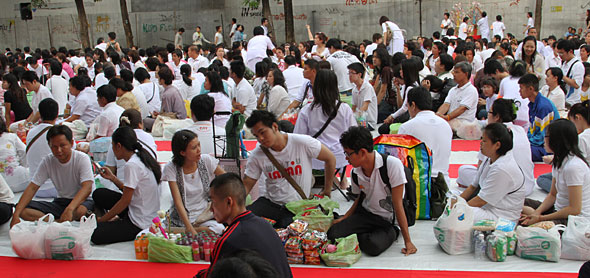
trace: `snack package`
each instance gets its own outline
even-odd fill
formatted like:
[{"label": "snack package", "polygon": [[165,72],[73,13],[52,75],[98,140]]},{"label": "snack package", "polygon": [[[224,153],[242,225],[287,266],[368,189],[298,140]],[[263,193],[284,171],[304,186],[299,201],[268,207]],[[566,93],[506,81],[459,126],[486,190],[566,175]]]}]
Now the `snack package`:
[{"label": "snack package", "polygon": [[551,229],[551,228],[555,227],[555,223],[552,221],[543,221],[536,223],[529,226],[530,227],[534,227],[541,228],[547,230]]},{"label": "snack package", "polygon": [[507,238],[503,235],[494,233],[494,234],[487,236],[487,249],[486,253],[489,259],[496,262],[504,262],[506,258],[507,254]]},{"label": "snack package", "polygon": [[513,232],[516,227],[516,222],[508,220],[503,218],[499,218],[496,224],[495,230],[497,231],[508,232]]},{"label": "snack package", "polygon": [[505,234],[507,241],[507,247],[508,245],[507,251],[507,255],[509,255],[510,256],[515,254],[517,244],[517,240],[516,233],[514,232],[509,232]]},{"label": "snack package", "polygon": [[279,237],[284,244],[287,240],[289,236],[289,231],[286,229],[276,229],[276,231]]},{"label": "snack package", "polygon": [[289,233],[294,236],[300,236],[304,234],[307,230],[308,225],[309,224],[304,221],[300,220],[296,220],[288,226]]},{"label": "snack package", "polygon": [[313,250],[321,247],[326,240],[327,237],[325,233],[317,231],[309,231],[303,235],[302,240],[302,246],[303,250]]},{"label": "snack package", "polygon": [[473,225],[473,229],[477,231],[491,231],[495,230],[496,225],[496,221],[492,220],[482,220],[475,222]]},{"label": "snack package", "polygon": [[296,251],[294,250],[301,250],[301,238],[297,236],[292,236],[288,238],[285,244],[285,248],[288,252],[290,250]]},{"label": "snack package", "polygon": [[563,229],[563,225],[558,225],[548,230],[536,227],[526,227],[520,226],[516,228],[516,233],[518,241],[517,244],[516,255],[522,258],[527,259],[558,262],[561,255],[561,241],[559,231]]},{"label": "snack package", "polygon": [[268,218],[263,217],[261,217],[272,225],[270,226],[274,226],[276,223],[276,221]]}]

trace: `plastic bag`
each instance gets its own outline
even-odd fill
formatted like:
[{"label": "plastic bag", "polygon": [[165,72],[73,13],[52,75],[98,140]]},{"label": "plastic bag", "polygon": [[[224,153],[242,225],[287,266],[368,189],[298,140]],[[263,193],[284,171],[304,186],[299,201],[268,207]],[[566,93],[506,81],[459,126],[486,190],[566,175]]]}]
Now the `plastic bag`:
[{"label": "plastic bag", "polygon": [[326,214],[320,209],[309,209],[311,210],[306,210],[300,213],[293,217],[294,220],[302,220],[308,223],[308,229],[315,230],[323,232],[327,232],[330,228],[334,219],[334,216],[331,210]]},{"label": "plastic bag", "polygon": [[71,222],[68,221],[60,223],[54,222],[50,224],[45,233],[45,253],[47,259],[68,260],[75,260],[87,258],[92,254],[92,249],[90,243],[91,237],[97,225],[95,215],[93,214],[89,217],[82,216],[78,226],[74,226]]},{"label": "plastic bag", "polygon": [[192,250],[190,246],[185,246],[177,245],[163,238],[153,236],[149,236],[148,255],[148,261],[151,262],[174,263],[185,263],[192,262],[193,259],[192,254]]},{"label": "plastic bag", "polygon": [[508,246],[507,242],[507,238],[503,235],[498,233],[495,233],[487,237],[486,242],[487,240],[487,246],[486,253],[489,259],[495,262],[504,262],[506,258]]},{"label": "plastic bag", "polygon": [[320,256],[327,266],[342,267],[350,267],[359,260],[361,256],[361,252],[359,248],[358,238],[356,234],[353,234],[345,238],[336,239],[337,244],[337,248],[336,252],[332,253],[327,253],[326,250],[322,250]]},{"label": "plastic bag", "polygon": [[516,252],[516,255],[522,258],[527,259],[558,262],[561,255],[561,244],[559,230],[563,229],[564,225],[556,225],[553,229],[547,230],[535,227],[528,227],[518,226],[516,232],[518,240]]},{"label": "plastic bag", "polygon": [[331,211],[341,206],[336,201],[332,200],[328,197],[319,198],[315,198],[310,200],[302,200],[294,201],[290,202],[285,205],[287,209],[296,215],[307,209],[312,208],[319,206],[323,209],[327,211]]},{"label": "plastic bag", "polygon": [[[12,247],[15,253],[20,257],[26,259],[45,259],[45,249],[44,247],[45,233],[50,224],[55,220],[52,214],[47,214],[36,221],[22,221],[11,228],[9,232]],[[47,222],[43,221],[47,218]]]},{"label": "plastic bag", "polygon": [[561,258],[566,259],[587,261],[590,260],[590,220],[583,217],[570,215],[568,218],[568,223],[567,227],[562,235],[562,253]]},{"label": "plastic bag", "polygon": [[457,201],[452,208],[450,208],[451,200],[447,200],[447,206],[442,214],[438,219],[433,228],[434,234],[442,249],[449,254],[452,255],[466,254],[472,252],[472,239],[473,213],[463,198],[457,196]]}]

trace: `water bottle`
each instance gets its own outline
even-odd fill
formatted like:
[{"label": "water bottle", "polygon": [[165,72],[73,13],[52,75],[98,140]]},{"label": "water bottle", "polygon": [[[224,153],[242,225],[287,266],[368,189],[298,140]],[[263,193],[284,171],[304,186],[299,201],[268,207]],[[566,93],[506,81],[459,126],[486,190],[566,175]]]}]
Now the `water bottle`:
[{"label": "water bottle", "polygon": [[481,259],[485,258],[486,246],[485,237],[483,233],[478,233],[474,241],[474,258],[477,259]]}]

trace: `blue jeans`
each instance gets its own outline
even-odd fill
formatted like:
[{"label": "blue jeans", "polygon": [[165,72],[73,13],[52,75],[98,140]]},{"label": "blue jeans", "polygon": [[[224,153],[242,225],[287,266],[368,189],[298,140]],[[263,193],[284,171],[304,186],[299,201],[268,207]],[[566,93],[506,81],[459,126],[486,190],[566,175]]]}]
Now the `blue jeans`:
[{"label": "blue jeans", "polygon": [[532,161],[535,162],[542,162],[543,156],[547,155],[547,153],[544,148],[544,146],[537,146],[531,145],[531,151]]},{"label": "blue jeans", "polygon": [[552,173],[550,172],[539,176],[536,180],[537,185],[544,191],[546,192],[550,192],[551,187],[552,183]]}]

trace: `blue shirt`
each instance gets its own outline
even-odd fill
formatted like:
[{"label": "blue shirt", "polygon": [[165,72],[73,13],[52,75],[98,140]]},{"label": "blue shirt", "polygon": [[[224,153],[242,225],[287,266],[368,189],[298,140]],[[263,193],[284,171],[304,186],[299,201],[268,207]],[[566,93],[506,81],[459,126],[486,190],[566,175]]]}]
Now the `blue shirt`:
[{"label": "blue shirt", "polygon": [[529,120],[530,126],[528,131],[527,136],[531,144],[535,146],[543,146],[544,142],[545,132],[548,125],[556,119],[559,119],[559,114],[554,104],[550,100],[539,93],[536,97],[534,101],[528,104],[529,110]]}]

